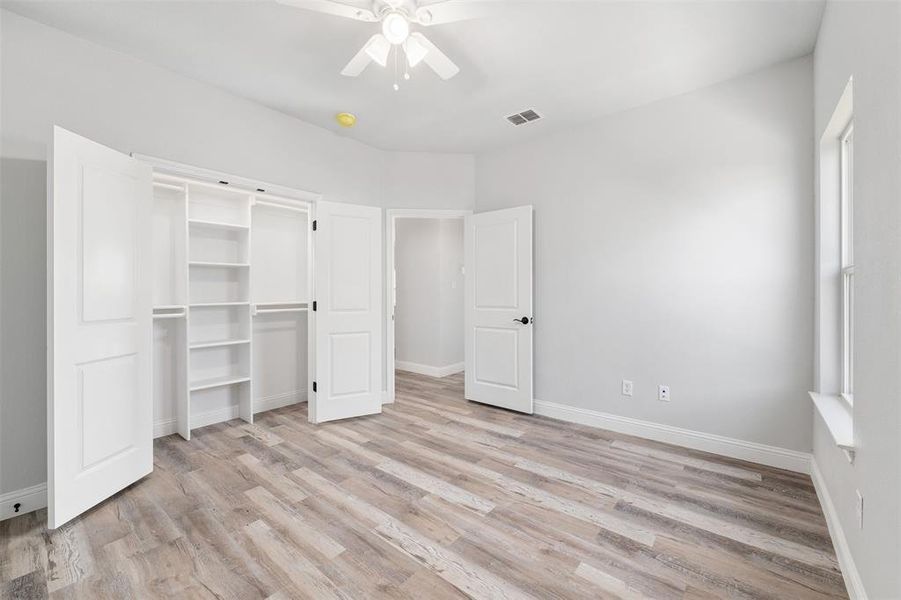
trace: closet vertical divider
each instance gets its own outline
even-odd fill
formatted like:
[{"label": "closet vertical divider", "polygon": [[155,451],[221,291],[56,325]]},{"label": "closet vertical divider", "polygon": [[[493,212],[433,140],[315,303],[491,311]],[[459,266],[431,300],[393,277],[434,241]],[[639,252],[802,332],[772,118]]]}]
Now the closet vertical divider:
[{"label": "closet vertical divider", "polygon": [[190,344],[191,335],[190,284],[190,276],[188,264],[190,257],[190,225],[189,221],[190,215],[189,205],[190,201],[190,191],[187,183],[182,183],[184,190],[184,214],[182,236],[183,234],[184,262],[182,270],[183,287],[185,298],[185,304],[184,333],[183,338],[184,346],[183,350],[185,359],[184,376],[182,384],[183,388],[182,396],[176,406],[176,422],[177,432],[186,440],[190,440],[191,434],[191,394],[190,390],[191,370],[190,363],[191,359]]},{"label": "closet vertical divider", "polygon": [[240,405],[240,417],[252,425],[254,416],[254,390],[253,363],[253,291],[253,266],[252,254],[253,242],[252,238],[253,232],[253,206],[255,202],[255,196],[249,196],[246,203],[246,222],[248,226],[246,237],[246,261],[248,265],[247,274],[247,297],[249,301],[247,307],[248,338],[247,355],[247,372],[250,378],[244,387]]}]

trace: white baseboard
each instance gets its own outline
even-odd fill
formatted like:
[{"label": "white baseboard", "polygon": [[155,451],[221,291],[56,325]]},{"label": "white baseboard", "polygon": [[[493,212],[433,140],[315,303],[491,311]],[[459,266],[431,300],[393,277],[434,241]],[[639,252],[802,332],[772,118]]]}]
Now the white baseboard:
[{"label": "white baseboard", "polygon": [[536,414],[643,438],[757,463],[769,466],[807,474],[810,470],[811,455],[807,453],[680,428],[551,402],[535,400],[534,407]]},{"label": "white baseboard", "polygon": [[[0,521],[38,510],[47,506],[47,491],[45,482],[37,485],[10,492],[0,495]],[[14,506],[19,503],[18,512]]]},{"label": "white baseboard", "polygon": [[175,417],[170,419],[163,419],[155,421],[153,425],[153,438],[155,439],[177,433],[177,425]]},{"label": "white baseboard", "polygon": [[811,477],[826,520],[828,528],[850,600],[866,600],[867,597],[863,583],[855,564],[837,512],[833,503],[824,479],[815,460],[811,459]]},{"label": "white baseboard", "polygon": [[[263,412],[305,401],[307,397],[307,391],[301,390],[259,398],[254,401],[254,415]],[[227,421],[240,416],[239,407],[235,405],[229,407],[192,415],[191,422],[192,429]],[[162,419],[154,422],[154,438],[161,437],[177,433],[176,418]]]},{"label": "white baseboard", "polygon": [[439,367],[435,366],[427,365],[405,361],[395,361],[395,368],[401,370],[438,378],[439,378],[464,371],[464,363],[457,363]]},{"label": "white baseboard", "polygon": [[306,390],[301,390],[264,397],[254,400],[254,413],[257,414],[263,412],[306,401],[307,399],[307,394]]}]

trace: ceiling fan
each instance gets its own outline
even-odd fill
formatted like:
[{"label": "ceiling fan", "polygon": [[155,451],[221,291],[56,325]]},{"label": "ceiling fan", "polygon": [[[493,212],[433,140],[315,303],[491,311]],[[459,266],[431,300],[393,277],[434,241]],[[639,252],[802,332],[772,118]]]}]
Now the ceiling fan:
[{"label": "ceiling fan", "polygon": [[[478,3],[469,0],[276,0],[280,3],[308,10],[371,23],[381,22],[381,32],[373,35],[341,71],[342,76],[357,77],[372,62],[386,67],[391,51],[395,51],[395,66],[398,51],[402,50],[405,57],[405,62],[411,69],[423,61],[444,80],[450,79],[459,72],[459,67],[420,32],[411,31],[411,25],[429,26],[454,22],[479,16]],[[404,78],[409,80],[409,71],[404,66]],[[393,88],[398,89],[397,80]]]}]

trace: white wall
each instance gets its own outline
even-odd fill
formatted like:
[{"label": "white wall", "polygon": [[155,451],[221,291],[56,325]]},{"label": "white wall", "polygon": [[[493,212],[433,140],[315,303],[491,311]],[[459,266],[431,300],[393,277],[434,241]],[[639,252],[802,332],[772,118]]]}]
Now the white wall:
[{"label": "white wall", "polygon": [[462,269],[464,260],[464,219],[441,219],[439,231],[440,259],[439,266],[441,290],[440,305],[440,364],[445,366],[459,364],[464,361],[464,278]]},{"label": "white wall", "polygon": [[2,195],[4,225],[2,287],[2,399],[0,454],[0,494],[44,482],[45,474],[45,329],[45,189],[42,185],[50,126],[56,124],[124,152],[137,152],[259,180],[322,193],[326,199],[382,206],[464,208],[473,206],[473,160],[471,156],[387,152],[375,149],[184,77],[0,9],[0,155],[4,159]]},{"label": "white wall", "polygon": [[[477,157],[476,211],[530,204],[535,206],[535,399],[800,451],[811,450],[811,406],[806,394],[812,382],[813,229],[812,64],[809,56],[717,85],[594,121],[577,129]],[[622,378],[634,380],[636,394],[631,399],[619,395]],[[671,386],[670,403],[655,401],[658,383]]]},{"label": "white wall", "polygon": [[[825,12],[815,52],[815,135],[819,140],[850,77],[854,80],[854,165],[855,347],[854,433],[857,450],[853,465],[835,446],[819,415],[814,419],[814,456],[860,577],[869,598],[901,598],[901,446],[899,442],[901,407],[901,114],[901,2],[829,2]],[[858,528],[856,513],[856,489],[864,496],[864,528]]]},{"label": "white wall", "polygon": [[438,369],[463,362],[463,284],[461,271],[463,250],[463,219],[398,218],[396,222],[395,255],[395,269],[397,282],[395,320],[396,361]]}]

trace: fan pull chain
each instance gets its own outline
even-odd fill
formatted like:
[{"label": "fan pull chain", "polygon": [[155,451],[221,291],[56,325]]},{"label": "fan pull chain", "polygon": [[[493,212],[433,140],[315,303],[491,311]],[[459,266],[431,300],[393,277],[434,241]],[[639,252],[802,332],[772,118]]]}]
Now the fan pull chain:
[{"label": "fan pull chain", "polygon": [[397,81],[398,77],[397,76],[398,71],[397,68],[397,48],[396,44],[393,48],[394,52],[394,80],[393,89],[398,92],[399,88],[399,85]]},{"label": "fan pull chain", "polygon": [[406,53],[406,49],[404,49],[404,56],[403,61],[404,69],[404,73],[403,77],[406,81],[410,80],[411,76],[409,72],[409,61]]}]

